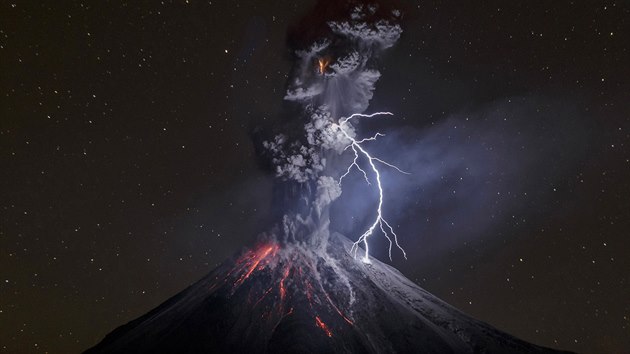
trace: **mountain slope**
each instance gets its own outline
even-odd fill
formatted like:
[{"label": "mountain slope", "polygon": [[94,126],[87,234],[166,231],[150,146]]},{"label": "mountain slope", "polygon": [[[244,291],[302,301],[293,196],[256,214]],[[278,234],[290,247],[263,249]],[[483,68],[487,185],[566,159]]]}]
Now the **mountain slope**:
[{"label": "mountain slope", "polygon": [[555,351],[524,342],[464,314],[417,286],[393,268],[376,260],[368,264],[354,259],[348,252],[352,242],[336,233],[329,240],[326,251],[316,251],[294,244],[262,243],[231,261],[226,262],[204,278],[145,315],[113,331],[100,343],[85,353],[373,353],[551,353]]}]

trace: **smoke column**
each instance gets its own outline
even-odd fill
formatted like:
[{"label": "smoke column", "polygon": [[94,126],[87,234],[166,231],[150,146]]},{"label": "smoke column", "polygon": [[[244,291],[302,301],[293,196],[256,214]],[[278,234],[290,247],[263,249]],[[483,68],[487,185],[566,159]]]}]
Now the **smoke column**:
[{"label": "smoke column", "polygon": [[368,137],[358,137],[359,119],[383,119],[392,114],[388,112],[365,114],[380,74],[375,65],[380,54],[395,44],[402,32],[400,25],[401,11],[379,2],[320,1],[312,13],[301,20],[301,27],[293,29],[289,39],[293,52],[294,63],[285,98],[290,105],[297,106],[297,116],[270,139],[265,140],[262,145],[270,159],[275,175],[281,182],[276,184],[276,201],[284,207],[283,216],[282,241],[302,243],[315,250],[324,250],[330,233],[329,205],[342,194],[342,179],[350,173],[361,173],[364,177],[367,188],[373,188],[379,192],[379,203],[374,206],[375,220],[364,233],[358,237],[350,236],[356,240],[353,249],[355,257],[359,246],[364,248],[363,260],[369,262],[368,238],[377,232],[382,233],[390,242],[389,255],[394,244],[406,256],[392,227],[383,216],[383,191],[379,171],[383,168],[391,168],[403,173],[401,169],[371,154],[367,144],[384,135],[379,133]]}]

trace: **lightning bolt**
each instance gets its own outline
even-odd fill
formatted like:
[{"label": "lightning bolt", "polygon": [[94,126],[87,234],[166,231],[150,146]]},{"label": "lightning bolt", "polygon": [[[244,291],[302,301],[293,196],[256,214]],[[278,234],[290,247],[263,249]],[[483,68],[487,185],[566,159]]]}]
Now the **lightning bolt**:
[{"label": "lightning bolt", "polygon": [[354,154],[353,162],[349,165],[346,171],[338,180],[340,186],[345,177],[352,171],[353,167],[360,171],[363,175],[368,185],[371,185],[367,172],[359,165],[359,160],[362,155],[375,176],[376,185],[379,195],[376,218],[371,225],[359,238],[352,246],[351,251],[355,258],[361,243],[363,243],[365,252],[363,259],[364,262],[369,263],[369,250],[368,239],[375,231],[378,227],[389,242],[389,258],[392,259],[392,248],[394,244],[402,253],[407,260],[406,252],[399,244],[397,236],[392,227],[383,217],[382,209],[384,192],[382,186],[380,172],[375,163],[382,164],[395,169],[399,172],[405,174],[409,174],[396,166],[376,157],[374,157],[361,145],[368,141],[373,141],[385,134],[377,133],[371,137],[357,140],[350,135],[347,130],[349,120],[355,118],[369,118],[382,115],[394,115],[390,112],[377,112],[370,114],[364,114],[356,113],[340,119],[338,124],[333,124],[333,128],[338,128],[351,143],[344,150],[351,148]]}]

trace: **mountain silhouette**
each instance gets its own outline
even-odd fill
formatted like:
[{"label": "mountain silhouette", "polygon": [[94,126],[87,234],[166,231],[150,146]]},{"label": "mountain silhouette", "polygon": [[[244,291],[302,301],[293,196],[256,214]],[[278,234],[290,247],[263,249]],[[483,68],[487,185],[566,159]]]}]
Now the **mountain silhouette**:
[{"label": "mountain silhouette", "polygon": [[205,277],[148,313],[116,329],[85,353],[459,353],[559,353],[557,351],[527,343],[470,317],[422,289],[392,267],[374,259],[367,263],[356,259],[349,253],[352,242],[338,233],[331,236],[324,250],[315,251],[297,244],[283,244],[275,242],[262,242],[225,262]]}]

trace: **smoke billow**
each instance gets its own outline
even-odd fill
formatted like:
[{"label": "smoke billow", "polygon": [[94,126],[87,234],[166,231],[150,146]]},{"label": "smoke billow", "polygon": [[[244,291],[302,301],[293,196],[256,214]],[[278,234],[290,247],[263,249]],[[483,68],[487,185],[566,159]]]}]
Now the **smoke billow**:
[{"label": "smoke billow", "polygon": [[[346,16],[335,20],[329,20],[310,29],[306,34],[316,31],[321,34],[311,40],[307,34],[301,35],[306,41],[297,41],[294,36],[295,48],[294,53],[295,63],[285,99],[298,102],[306,107],[323,108],[334,117],[365,111],[373,94],[374,86],[381,74],[375,67],[375,60],[382,51],[392,46],[399,38],[402,30],[399,24],[401,13],[395,9],[389,9],[378,3],[353,4],[353,2],[342,2],[342,6],[329,1],[323,1],[330,6],[340,7],[337,11]],[[329,13],[329,11],[316,7],[315,12]],[[313,22],[305,19],[305,23]],[[320,61],[326,64],[320,66]]]},{"label": "smoke billow", "polygon": [[[288,34],[294,62],[285,97],[288,106],[298,107],[297,114],[286,128],[262,143],[276,176],[281,182],[276,183],[275,204],[281,204],[284,223],[284,236],[285,240],[302,241],[315,245],[324,244],[328,237],[329,205],[342,194],[339,179],[341,172],[347,168],[340,165],[347,160],[344,156],[356,135],[355,129],[350,122],[343,123],[343,132],[339,125],[339,119],[348,115],[363,112],[367,109],[380,74],[376,67],[377,59],[382,52],[395,44],[402,32],[400,23],[402,12],[382,2],[320,1],[310,13]],[[295,121],[301,122],[295,130]]]},{"label": "smoke billow", "polygon": [[[387,134],[367,147],[374,155],[395,163],[412,175],[402,175],[394,169],[384,167],[381,172],[384,191],[384,212],[393,226],[406,235],[415,236],[405,240],[411,249],[424,249],[427,243],[435,250],[479,237],[505,217],[517,218],[519,205],[545,205],[546,187],[530,181],[545,180],[550,186],[570,174],[577,157],[585,150],[583,120],[571,103],[538,97],[513,97],[472,110],[464,109],[422,130],[412,126],[388,129]],[[354,238],[371,224],[380,198],[374,186],[367,186],[361,172],[344,178],[343,191],[337,182],[352,162],[351,142],[339,128],[340,119],[367,110],[380,74],[377,63],[380,56],[400,38],[402,13],[388,4],[375,2],[359,4],[352,1],[320,1],[312,12],[290,31],[289,40],[294,62],[285,97],[288,110],[295,112],[285,126],[278,128],[279,133],[262,143],[277,178],[274,203],[285,223],[297,223],[286,229],[285,239],[316,244],[326,242],[330,227]],[[357,120],[344,123],[344,131],[353,139],[358,137]],[[548,151],[563,151],[563,157],[551,158]],[[527,182],[520,177],[526,174],[531,177]],[[536,117],[537,127],[532,126],[532,117]],[[333,200],[333,218],[329,216]]]}]

